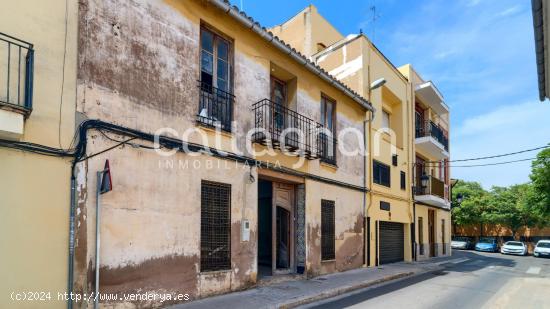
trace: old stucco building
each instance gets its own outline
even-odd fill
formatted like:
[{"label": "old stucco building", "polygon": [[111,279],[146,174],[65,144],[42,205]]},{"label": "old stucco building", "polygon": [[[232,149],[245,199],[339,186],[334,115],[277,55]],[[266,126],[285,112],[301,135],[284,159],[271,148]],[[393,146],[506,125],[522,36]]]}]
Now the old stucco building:
[{"label": "old stucco building", "polygon": [[[213,154],[179,152],[164,158],[149,147],[153,144],[137,139],[101,153],[128,138],[121,130],[98,129],[88,131],[85,158],[77,165],[78,193],[75,270],[77,291],[89,292],[94,290],[96,173],[109,160],[114,190],[101,196],[99,292],[129,293],[143,291],[188,293],[192,299],[246,288],[255,284],[262,277],[291,273],[311,276],[361,267],[364,263],[364,202],[365,184],[363,155],[342,155],[339,145],[360,150],[364,143],[363,123],[372,107],[366,100],[223,1],[167,1],[117,2],[89,0],[80,2],[77,96],[77,110],[81,119],[96,119],[144,133],[154,133],[160,128],[171,128],[169,135],[193,143],[194,147],[211,146]],[[335,137],[352,128],[360,134],[343,134],[336,144]],[[283,138],[280,131],[290,128],[298,131]],[[262,153],[271,142],[276,146],[272,154]],[[247,132],[254,128],[263,129],[246,140]],[[298,140],[294,134],[304,134],[303,140]]]}]

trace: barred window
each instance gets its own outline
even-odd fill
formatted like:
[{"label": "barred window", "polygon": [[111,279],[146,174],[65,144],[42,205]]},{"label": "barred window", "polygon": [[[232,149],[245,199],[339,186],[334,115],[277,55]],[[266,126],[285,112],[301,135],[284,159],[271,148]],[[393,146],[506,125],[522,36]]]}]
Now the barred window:
[{"label": "barred window", "polygon": [[373,177],[374,183],[389,187],[391,182],[390,175],[390,166],[382,163],[378,161],[374,160],[373,163]]},{"label": "barred window", "polygon": [[202,181],[201,186],[201,272],[210,271],[223,270],[231,268],[231,224],[230,208],[231,202],[231,185],[207,181]]},{"label": "barred window", "polygon": [[321,260],[331,260],[335,259],[335,201],[323,200],[321,202]]}]

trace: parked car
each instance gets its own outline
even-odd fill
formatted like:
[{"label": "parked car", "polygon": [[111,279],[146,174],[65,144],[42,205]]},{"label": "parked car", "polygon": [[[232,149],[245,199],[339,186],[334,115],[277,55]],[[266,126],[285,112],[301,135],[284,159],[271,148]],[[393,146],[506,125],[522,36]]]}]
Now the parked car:
[{"label": "parked car", "polygon": [[528,249],[525,243],[524,243],[520,241],[507,241],[501,248],[501,253],[504,254],[526,255],[528,254]]},{"label": "parked car", "polygon": [[477,243],[476,242],[475,249],[476,251],[491,252],[497,252],[499,251],[497,239],[492,237],[481,237]]},{"label": "parked car", "polygon": [[539,241],[538,241],[534,250],[534,256],[537,257],[550,257],[550,240],[541,240]]},{"label": "parked car", "polygon": [[466,250],[473,249],[475,244],[474,243],[469,237],[460,236],[456,236],[452,238],[451,244],[451,248],[454,249],[459,249]]}]

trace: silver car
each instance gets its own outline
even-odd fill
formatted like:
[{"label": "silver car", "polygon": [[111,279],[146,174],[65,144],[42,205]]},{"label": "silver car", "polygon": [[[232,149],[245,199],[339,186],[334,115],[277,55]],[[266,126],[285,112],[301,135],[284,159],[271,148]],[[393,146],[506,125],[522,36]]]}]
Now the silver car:
[{"label": "silver car", "polygon": [[525,255],[527,255],[528,251],[526,244],[520,241],[507,241],[501,248],[501,253],[504,254]]}]

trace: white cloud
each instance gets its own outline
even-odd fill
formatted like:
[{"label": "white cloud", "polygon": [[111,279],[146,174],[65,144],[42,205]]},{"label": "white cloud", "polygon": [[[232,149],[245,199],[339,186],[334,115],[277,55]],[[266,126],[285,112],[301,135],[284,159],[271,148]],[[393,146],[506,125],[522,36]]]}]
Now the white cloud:
[{"label": "white cloud", "polygon": [[[468,118],[457,128],[451,131],[451,149],[452,159],[461,159],[475,157],[487,156],[533,148],[545,145],[550,142],[550,104],[546,102],[542,103],[537,101],[505,106],[484,114]],[[467,180],[479,181],[487,188],[494,185],[505,186],[529,181],[530,161],[525,162],[504,165],[483,167],[464,168],[456,167],[451,170],[452,177]],[[466,162],[456,162],[451,165],[464,165],[500,162],[535,157],[537,151],[494,159]]]},{"label": "white cloud", "polygon": [[498,13],[497,16],[500,17],[505,17],[513,15],[521,10],[521,6],[519,5],[515,5]]}]

